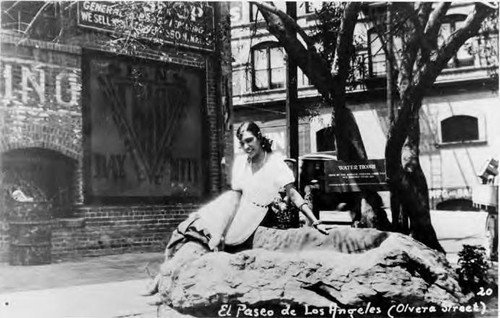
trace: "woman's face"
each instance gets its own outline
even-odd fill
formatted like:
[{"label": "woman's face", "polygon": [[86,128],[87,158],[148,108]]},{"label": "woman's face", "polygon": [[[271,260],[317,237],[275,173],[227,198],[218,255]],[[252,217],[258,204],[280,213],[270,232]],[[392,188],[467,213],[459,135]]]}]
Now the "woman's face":
[{"label": "woman's face", "polygon": [[244,131],[241,136],[240,142],[240,146],[249,157],[250,158],[252,158],[263,150],[260,143],[259,139],[249,131]]}]

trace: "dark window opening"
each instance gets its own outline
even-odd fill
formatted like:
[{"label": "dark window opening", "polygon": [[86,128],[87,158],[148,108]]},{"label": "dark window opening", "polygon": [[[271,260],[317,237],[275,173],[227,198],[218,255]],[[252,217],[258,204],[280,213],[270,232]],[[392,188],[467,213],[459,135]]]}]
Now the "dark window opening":
[{"label": "dark window opening", "polygon": [[336,150],[335,143],[335,139],[334,132],[332,127],[328,127],[320,130],[316,132],[316,143],[317,151],[319,152],[330,151],[334,151]]},{"label": "dark window opening", "polygon": [[74,182],[75,178],[76,160],[68,157],[55,151],[41,148],[28,148],[7,151],[1,155],[2,165],[1,171],[3,178],[2,182],[7,191],[18,189],[35,201],[47,201],[52,203],[54,216],[69,216],[68,213],[72,210],[67,208],[72,205],[75,197],[75,186]]},{"label": "dark window opening", "polygon": [[478,122],[477,118],[470,116],[461,115],[457,116],[453,116],[441,121],[442,143],[452,142],[456,142],[473,141],[479,140],[479,135]]},{"label": "dark window opening", "polygon": [[265,90],[270,89],[283,88],[285,83],[285,65],[283,49],[276,44],[278,43],[268,43],[252,48],[252,86],[254,91]]},{"label": "dark window opening", "polygon": [[369,77],[376,77],[385,76],[386,72],[386,59],[385,52],[382,45],[384,45],[375,29],[368,30],[368,54],[367,52],[369,62],[368,73]]}]

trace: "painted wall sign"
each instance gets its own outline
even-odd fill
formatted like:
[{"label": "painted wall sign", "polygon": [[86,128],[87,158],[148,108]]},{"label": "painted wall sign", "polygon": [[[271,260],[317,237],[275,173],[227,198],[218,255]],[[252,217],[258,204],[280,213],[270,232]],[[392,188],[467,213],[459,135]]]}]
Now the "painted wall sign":
[{"label": "painted wall sign", "polygon": [[214,20],[213,7],[206,2],[198,1],[194,2],[158,1],[132,2],[120,1],[78,1],[78,25],[82,27],[123,34],[128,36],[206,50],[214,50],[213,32],[214,28]]},{"label": "painted wall sign", "polygon": [[30,60],[26,60],[5,57],[0,59],[1,80],[0,81],[0,95],[6,104],[13,101],[22,102],[24,106],[35,106],[40,104],[47,105],[54,105],[54,108],[68,108],[79,105],[80,95],[80,71],[76,69],[59,67],[52,65]]},{"label": "painted wall sign", "polygon": [[440,199],[444,200],[463,199],[472,199],[472,189],[469,187],[446,187],[444,188],[435,188],[429,189],[429,195],[430,199]]},{"label": "painted wall sign", "polygon": [[243,2],[241,1],[231,1],[230,4],[230,19],[232,23],[237,23],[242,21],[243,19]]},{"label": "painted wall sign", "polygon": [[125,57],[106,56],[84,53],[84,108],[85,135],[87,143],[86,151],[87,173],[86,177],[90,188],[88,192],[94,197],[155,197],[202,196],[205,190],[204,173],[204,161],[203,114],[205,90],[203,73],[199,70]]},{"label": "painted wall sign", "polygon": [[387,185],[386,180],[386,176],[385,159],[376,159],[374,160],[368,160],[364,162],[346,162],[334,160],[325,161],[325,188],[327,192],[354,192],[369,188],[377,191],[386,190]]}]

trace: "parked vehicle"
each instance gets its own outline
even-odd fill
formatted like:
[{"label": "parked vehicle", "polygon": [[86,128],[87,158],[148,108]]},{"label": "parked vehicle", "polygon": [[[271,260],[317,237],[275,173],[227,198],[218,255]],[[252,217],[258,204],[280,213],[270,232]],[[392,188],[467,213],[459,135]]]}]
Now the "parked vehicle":
[{"label": "parked vehicle", "polygon": [[299,158],[299,183],[298,187],[300,191],[309,202],[314,213],[317,218],[320,218],[320,212],[325,210],[330,211],[345,211],[346,202],[348,201],[347,195],[343,193],[331,191],[327,185],[327,172],[328,162],[337,161],[337,158],[334,152],[330,153],[316,153],[304,155]]},{"label": "parked vehicle", "polygon": [[335,153],[317,153],[305,155],[300,158],[299,189],[310,202],[312,210],[316,216],[321,219],[320,211],[335,211],[335,213],[342,212],[350,212],[350,218],[345,215],[339,215],[342,220],[336,223],[350,223],[360,220],[360,216],[361,210],[359,197],[355,194],[368,189],[375,191],[387,191],[385,163],[385,159],[368,159],[363,161],[349,162],[338,160]]}]

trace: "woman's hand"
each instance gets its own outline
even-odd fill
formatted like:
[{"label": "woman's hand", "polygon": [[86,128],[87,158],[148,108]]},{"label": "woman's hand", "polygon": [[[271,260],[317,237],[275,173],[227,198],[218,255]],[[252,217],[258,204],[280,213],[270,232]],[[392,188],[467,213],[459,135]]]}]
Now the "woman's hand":
[{"label": "woman's hand", "polygon": [[208,245],[208,246],[211,251],[218,252],[219,250],[219,245],[221,244],[222,240],[222,236],[218,235],[215,235],[209,240]]},{"label": "woman's hand", "polygon": [[326,227],[322,222],[321,220],[316,220],[318,221],[313,222],[312,227],[316,229],[321,233],[325,235],[328,235],[329,233]]}]

